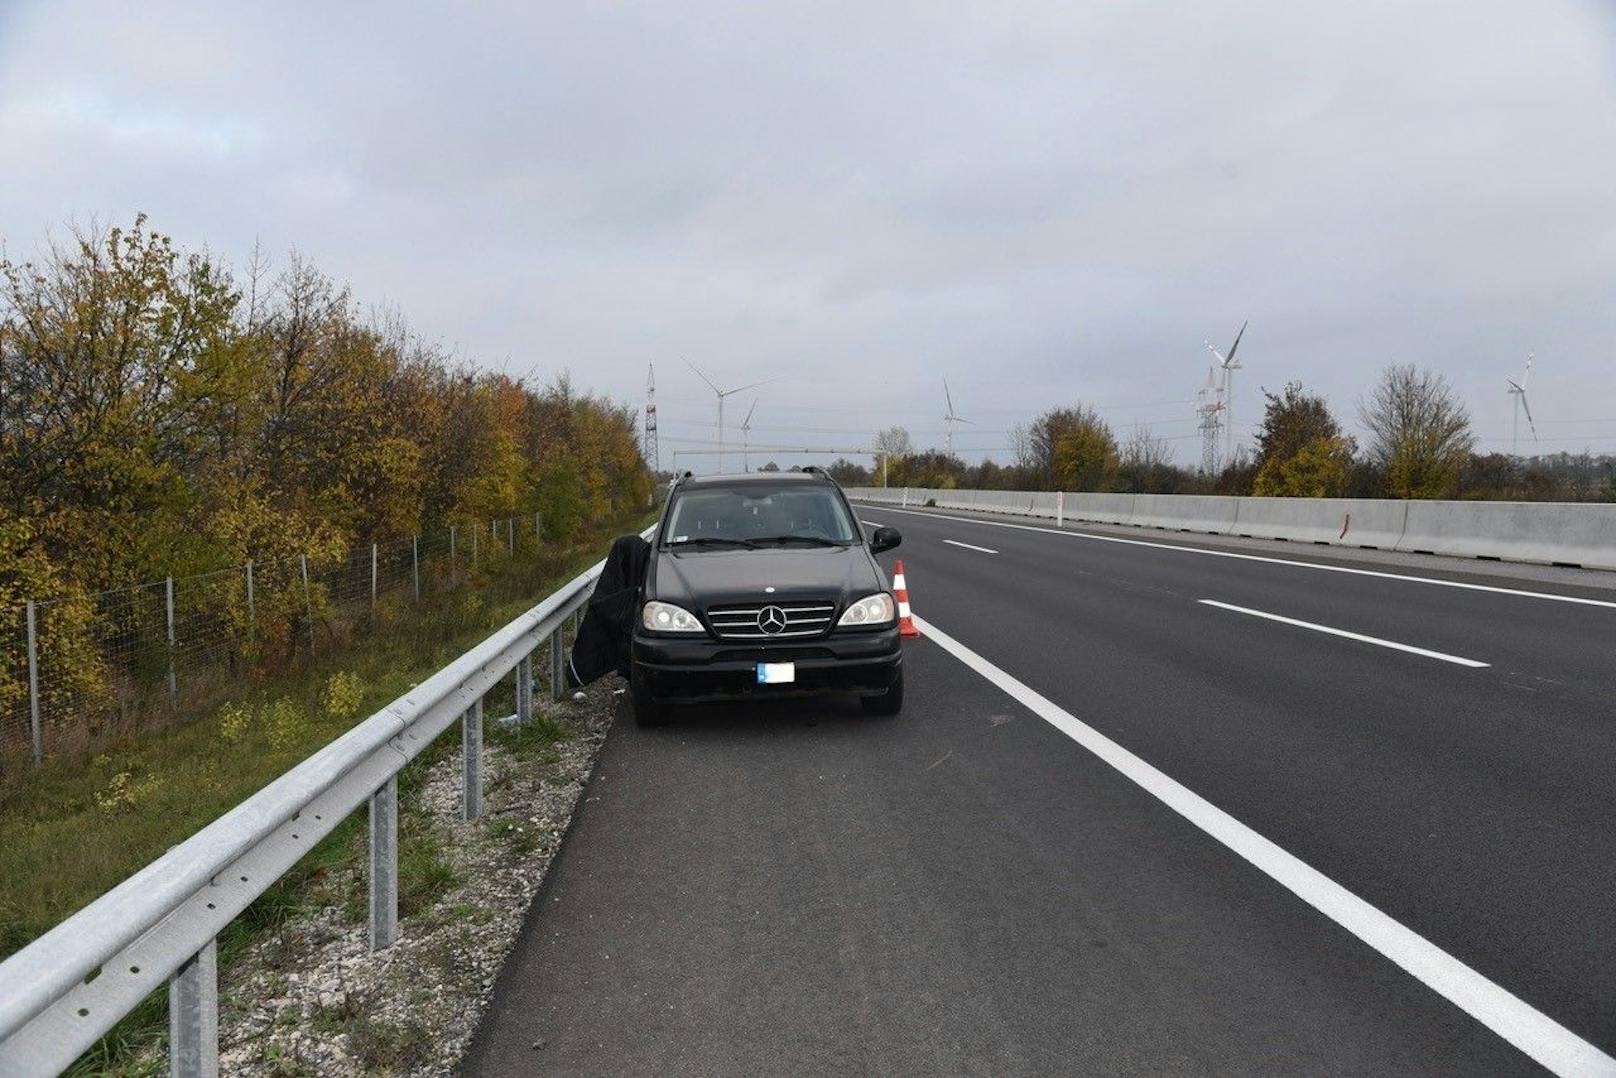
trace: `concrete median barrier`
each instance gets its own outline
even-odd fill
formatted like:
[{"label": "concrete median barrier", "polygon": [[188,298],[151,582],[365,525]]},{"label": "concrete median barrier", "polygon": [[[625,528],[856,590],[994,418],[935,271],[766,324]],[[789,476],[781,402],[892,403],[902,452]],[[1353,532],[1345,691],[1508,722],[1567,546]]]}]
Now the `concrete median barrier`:
[{"label": "concrete median barrier", "polygon": [[1616,569],[1616,505],[1573,503],[1462,502],[1408,502],[1407,526],[1398,550],[1537,563],[1575,565],[1589,568]]},{"label": "concrete median barrier", "polygon": [[1073,493],[1065,495],[1065,513],[1068,520],[1124,525],[1131,523],[1136,495],[1131,494]]},{"label": "concrete median barrier", "polygon": [[[1129,525],[1167,530],[1443,555],[1616,570],[1616,505],[1601,503],[1530,503],[1231,497],[1187,495],[1068,493],[1062,496],[1064,520]],[[931,501],[939,508],[1056,519],[1057,495],[1051,492],[850,488],[849,496],[872,502],[920,507]]]},{"label": "concrete median barrier", "polygon": [[1233,534],[1240,536],[1393,550],[1402,538],[1409,503],[1401,501],[1362,499],[1318,499],[1242,497],[1239,502]]},{"label": "concrete median barrier", "polygon": [[1130,523],[1137,526],[1212,534],[1230,534],[1235,523],[1238,499],[1230,497],[1191,495],[1163,495],[1139,494],[1134,496],[1133,512]]}]

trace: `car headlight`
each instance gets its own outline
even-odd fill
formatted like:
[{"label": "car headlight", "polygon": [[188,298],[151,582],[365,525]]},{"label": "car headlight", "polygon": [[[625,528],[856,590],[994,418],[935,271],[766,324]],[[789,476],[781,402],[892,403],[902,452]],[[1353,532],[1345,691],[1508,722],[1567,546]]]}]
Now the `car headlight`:
[{"label": "car headlight", "polygon": [[892,597],[889,593],[882,592],[862,598],[851,604],[842,615],[838,622],[838,627],[875,626],[892,622],[896,616],[896,608]]},{"label": "car headlight", "polygon": [[648,601],[642,609],[642,625],[647,631],[679,633],[704,631],[702,625],[692,613],[676,605],[658,601]]}]

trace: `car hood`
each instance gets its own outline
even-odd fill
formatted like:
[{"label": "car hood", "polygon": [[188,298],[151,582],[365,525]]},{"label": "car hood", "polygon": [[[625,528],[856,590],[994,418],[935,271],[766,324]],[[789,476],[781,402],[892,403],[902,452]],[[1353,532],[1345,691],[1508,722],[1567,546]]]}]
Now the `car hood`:
[{"label": "car hood", "polygon": [[842,547],[780,547],[751,550],[681,551],[657,550],[647,582],[647,597],[666,601],[700,612],[714,605],[757,601],[830,600],[841,606],[854,599],[886,588],[866,550],[860,546]]}]

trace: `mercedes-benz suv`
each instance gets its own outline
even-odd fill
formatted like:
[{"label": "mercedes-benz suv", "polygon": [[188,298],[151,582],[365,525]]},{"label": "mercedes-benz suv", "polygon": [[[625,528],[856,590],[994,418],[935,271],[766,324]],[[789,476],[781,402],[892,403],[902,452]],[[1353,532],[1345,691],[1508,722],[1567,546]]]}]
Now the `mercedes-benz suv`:
[{"label": "mercedes-benz suv", "polygon": [[870,714],[897,714],[903,703],[903,669],[895,598],[873,555],[897,546],[902,539],[894,528],[876,527],[868,542],[840,488],[820,471],[683,477],[673,484],[649,558],[631,648],[631,689],[636,720],[642,725],[658,725],[669,719],[669,704],[838,692],[856,694]]}]

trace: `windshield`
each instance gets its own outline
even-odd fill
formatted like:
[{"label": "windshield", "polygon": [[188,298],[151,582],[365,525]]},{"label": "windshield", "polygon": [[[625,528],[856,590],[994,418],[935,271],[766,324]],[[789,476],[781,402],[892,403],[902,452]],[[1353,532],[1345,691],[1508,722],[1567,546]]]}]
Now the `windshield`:
[{"label": "windshield", "polygon": [[829,485],[801,484],[774,486],[752,482],[725,487],[704,487],[676,493],[668,518],[665,545],[746,546],[794,543],[848,545],[859,536],[841,498]]}]

